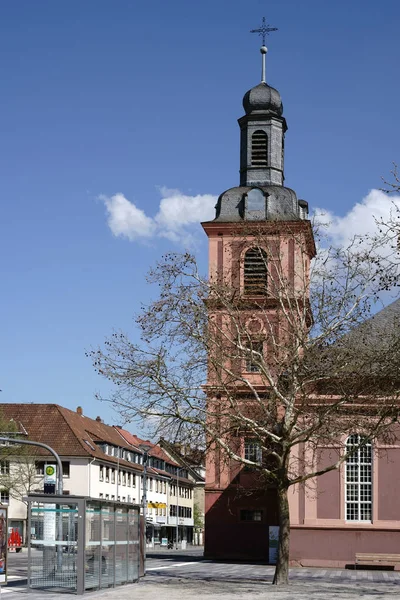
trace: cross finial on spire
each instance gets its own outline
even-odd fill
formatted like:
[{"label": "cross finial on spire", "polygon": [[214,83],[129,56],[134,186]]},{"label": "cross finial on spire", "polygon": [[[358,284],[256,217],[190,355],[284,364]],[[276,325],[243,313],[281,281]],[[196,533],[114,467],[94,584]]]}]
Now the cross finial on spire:
[{"label": "cross finial on spire", "polygon": [[265,45],[265,39],[268,34],[273,31],[277,31],[279,29],[274,27],[270,27],[266,22],[265,16],[262,19],[262,26],[257,29],[250,30],[251,33],[258,33],[262,38],[262,45],[260,50],[262,57],[262,65],[261,82],[266,84],[266,76],[265,74],[266,70],[265,66],[267,49]]},{"label": "cross finial on spire", "polygon": [[270,32],[279,30],[275,27],[270,27],[266,22],[266,20],[264,16],[262,19],[262,24],[260,28],[256,29],[250,30],[251,33],[258,33],[262,38],[262,44],[264,47],[265,43],[266,35],[269,35]]}]

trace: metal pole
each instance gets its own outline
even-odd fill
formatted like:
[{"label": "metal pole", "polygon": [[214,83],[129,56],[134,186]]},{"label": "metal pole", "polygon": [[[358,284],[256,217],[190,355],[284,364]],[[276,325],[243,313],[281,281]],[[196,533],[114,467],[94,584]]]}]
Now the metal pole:
[{"label": "metal pole", "polygon": [[177,499],[176,510],[176,550],[178,550],[178,546],[179,526],[179,474],[180,468],[177,468],[177,486],[176,495]]},{"label": "metal pole", "polygon": [[261,82],[264,83],[266,82],[266,58],[267,48],[264,46],[262,46],[260,50],[260,51],[262,55],[262,69]]},{"label": "metal pole", "polygon": [[148,451],[144,450],[143,453],[143,463],[144,467],[143,476],[143,513],[144,523],[143,532],[144,530],[143,537],[143,542],[144,564],[144,575],[146,572],[146,528],[147,506],[147,469],[148,455]]},{"label": "metal pole", "polygon": [[[43,443],[0,436],[0,441],[8,442],[17,445],[30,445],[40,447],[45,449],[53,455],[58,465],[58,474],[57,479],[58,483],[57,488],[57,493],[62,496],[63,492],[63,475],[61,459],[55,450],[49,446]],[[57,561],[57,566],[60,571],[62,570],[62,544],[61,546],[62,538],[62,517],[60,511],[56,516],[56,522],[58,517],[57,529],[58,531],[58,543],[56,547]]]},{"label": "metal pole", "polygon": [[54,449],[47,445],[42,443],[31,441],[5,437],[0,437],[0,442],[3,441],[9,442],[18,445],[31,445],[41,447],[49,451],[54,457],[57,463],[58,467],[58,474],[57,478],[58,482],[57,489],[57,493],[61,495],[63,494],[63,479],[62,464],[61,460],[59,456]]}]

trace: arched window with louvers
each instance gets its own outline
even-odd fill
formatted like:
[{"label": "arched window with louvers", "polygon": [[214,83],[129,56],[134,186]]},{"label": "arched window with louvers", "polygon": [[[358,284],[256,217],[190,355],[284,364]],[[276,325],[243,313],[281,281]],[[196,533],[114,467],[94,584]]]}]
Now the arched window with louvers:
[{"label": "arched window with louvers", "polygon": [[267,254],[262,248],[254,247],[246,251],[244,258],[244,295],[266,295],[267,293],[268,274],[267,259]]},{"label": "arched window with louvers", "polygon": [[266,167],[268,162],[268,137],[266,133],[261,130],[257,130],[252,134],[251,157],[251,165],[255,167]]}]

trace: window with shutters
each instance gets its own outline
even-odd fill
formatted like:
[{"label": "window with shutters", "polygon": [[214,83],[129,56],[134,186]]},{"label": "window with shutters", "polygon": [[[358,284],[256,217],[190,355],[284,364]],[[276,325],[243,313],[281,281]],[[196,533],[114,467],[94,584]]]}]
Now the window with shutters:
[{"label": "window with shutters", "polygon": [[257,167],[267,167],[268,149],[268,138],[266,133],[262,130],[258,130],[253,133],[252,137],[251,160],[251,165]]},{"label": "window with shutters", "polygon": [[265,295],[267,292],[267,256],[265,251],[259,248],[251,248],[245,253],[244,260],[244,293],[247,295]]}]

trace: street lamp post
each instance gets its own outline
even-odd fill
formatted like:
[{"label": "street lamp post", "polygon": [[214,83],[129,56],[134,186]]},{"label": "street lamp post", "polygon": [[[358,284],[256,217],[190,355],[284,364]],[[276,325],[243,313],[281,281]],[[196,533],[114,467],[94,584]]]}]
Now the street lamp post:
[{"label": "street lamp post", "polygon": [[147,507],[147,469],[149,454],[149,450],[151,449],[151,445],[143,444],[139,446],[143,453],[143,493],[142,497],[143,509],[143,519],[144,523],[143,530],[143,546],[144,568],[144,575],[146,572],[146,529]]},{"label": "street lamp post", "polygon": [[178,546],[179,526],[179,472],[183,469],[178,467],[177,470],[177,475],[176,479],[177,483],[176,496],[176,550],[178,550]]}]

